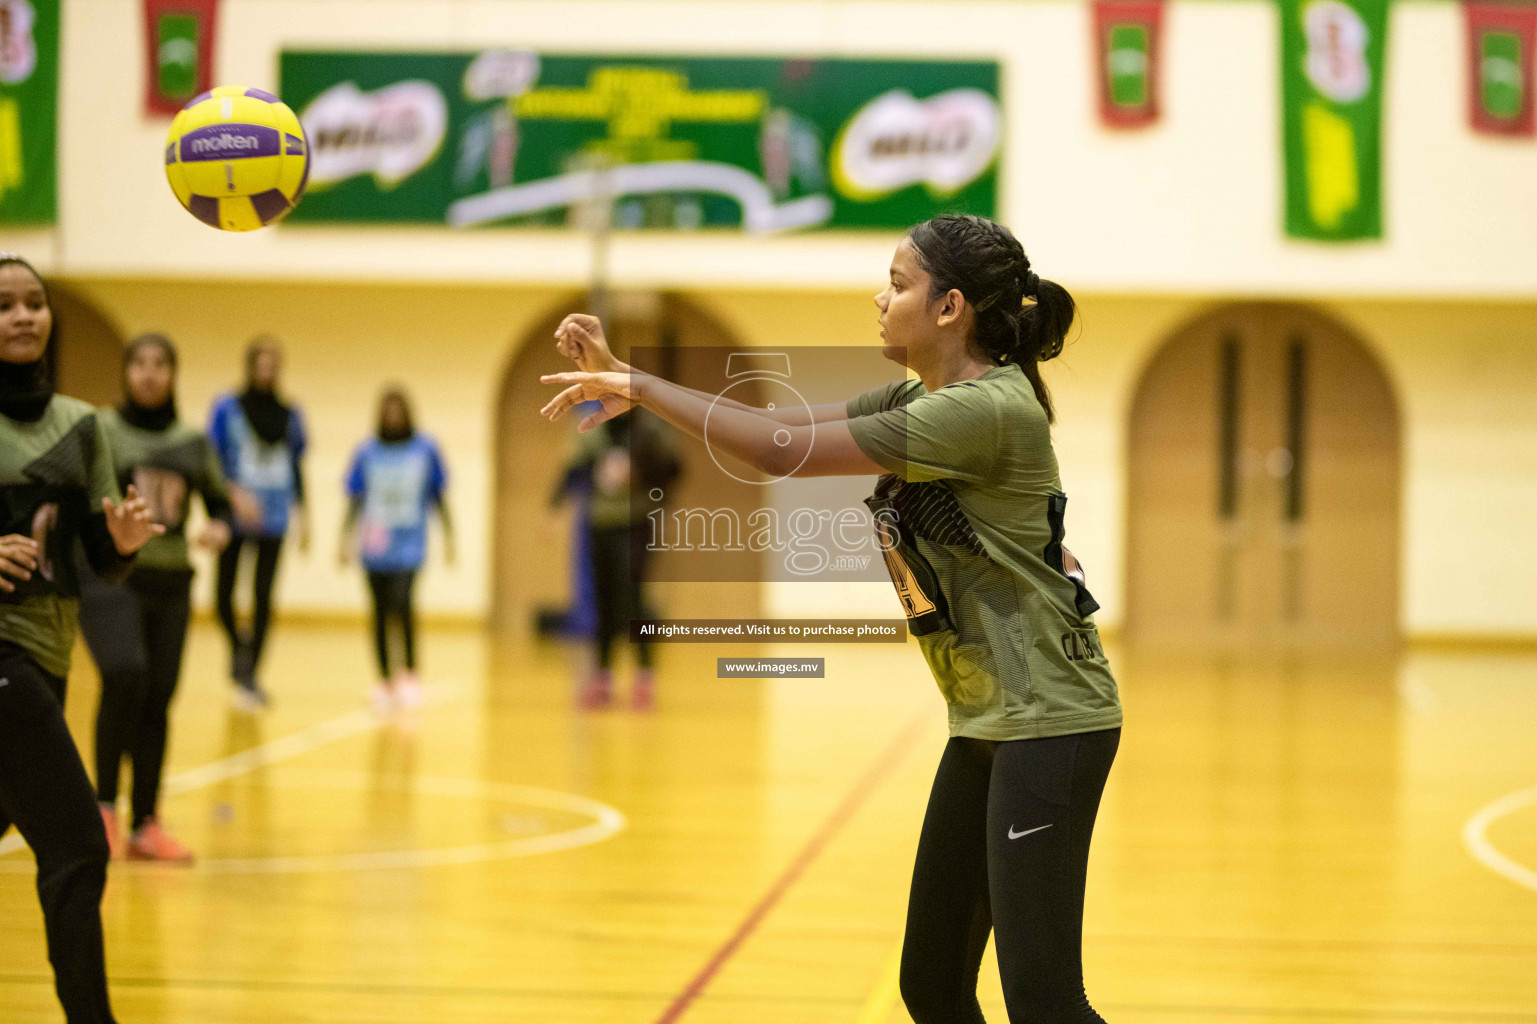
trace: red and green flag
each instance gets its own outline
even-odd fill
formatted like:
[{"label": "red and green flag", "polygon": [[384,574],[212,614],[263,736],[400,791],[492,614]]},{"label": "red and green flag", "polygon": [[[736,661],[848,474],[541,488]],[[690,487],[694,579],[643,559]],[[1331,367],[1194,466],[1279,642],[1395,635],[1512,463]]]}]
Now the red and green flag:
[{"label": "red and green flag", "polygon": [[213,87],[213,42],[219,0],[143,0],[145,21],[145,108],[149,115],[174,115],[193,98]]},{"label": "red and green flag", "polygon": [[1537,48],[1537,4],[1529,2],[1486,2],[1482,0],[1465,0],[1463,7],[1467,24],[1469,116],[1472,127],[1477,131],[1496,134],[1530,136],[1534,134],[1534,52]]},{"label": "red and green flag", "polygon": [[1282,22],[1282,62],[1283,130],[1286,179],[1285,229],[1293,237],[1324,241],[1371,239],[1382,237],[1381,190],[1382,101],[1389,0],[1279,0]]},{"label": "red and green flag", "polygon": [[1138,127],[1154,123],[1159,117],[1159,83],[1163,0],[1095,0],[1093,7],[1095,63],[1101,118],[1104,123],[1113,127]]}]

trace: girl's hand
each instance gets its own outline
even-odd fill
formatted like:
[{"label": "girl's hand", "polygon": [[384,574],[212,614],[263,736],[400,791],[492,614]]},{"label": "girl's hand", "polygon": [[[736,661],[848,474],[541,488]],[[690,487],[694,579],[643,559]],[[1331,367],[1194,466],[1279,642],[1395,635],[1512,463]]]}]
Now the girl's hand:
[{"label": "girl's hand", "polygon": [[197,540],[198,546],[211,551],[221,551],[229,544],[231,537],[231,531],[228,523],[217,519],[211,519],[206,523]]},{"label": "girl's hand", "polygon": [[102,498],[102,504],[109,532],[120,555],[125,556],[135,554],[151,537],[165,534],[165,526],[155,523],[147,503],[141,498],[133,485],[129,485],[126,498],[123,502],[114,504],[109,498]]},{"label": "girl's hand", "polygon": [[541,382],[570,385],[543,408],[540,413],[552,422],[560,420],[574,406],[584,401],[596,400],[602,403],[602,409],[582,420],[578,427],[579,432],[586,432],[601,423],[630,410],[639,403],[638,376],[627,372],[605,372],[601,373],[567,372],[541,376]]},{"label": "girl's hand", "polygon": [[24,581],[30,579],[33,571],[37,570],[37,544],[32,538],[17,534],[0,537],[0,592],[10,593],[15,591],[15,586],[7,576]]},{"label": "girl's hand", "polygon": [[243,487],[231,484],[228,488],[229,498],[236,522],[246,530],[255,531],[262,529],[264,514],[261,502],[255,493]]},{"label": "girl's hand", "polygon": [[614,356],[606,340],[601,322],[594,316],[586,314],[571,314],[565,318],[555,332],[558,352],[574,361],[580,371],[591,373],[627,372],[630,368]]}]

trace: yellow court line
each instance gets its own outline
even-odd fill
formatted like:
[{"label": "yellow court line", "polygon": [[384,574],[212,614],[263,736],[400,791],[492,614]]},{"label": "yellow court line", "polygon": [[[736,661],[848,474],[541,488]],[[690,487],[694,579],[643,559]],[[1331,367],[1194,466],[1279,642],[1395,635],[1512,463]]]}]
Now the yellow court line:
[{"label": "yellow court line", "polygon": [[869,994],[856,1020],[856,1024],[886,1024],[899,999],[900,974],[902,942],[898,941],[889,955],[876,984]]}]

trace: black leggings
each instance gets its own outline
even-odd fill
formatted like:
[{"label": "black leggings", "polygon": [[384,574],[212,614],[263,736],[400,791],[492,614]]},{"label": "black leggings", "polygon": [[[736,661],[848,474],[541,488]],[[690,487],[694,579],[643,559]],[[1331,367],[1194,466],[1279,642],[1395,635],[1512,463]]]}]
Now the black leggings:
[{"label": "black leggings", "polygon": [[390,621],[396,621],[400,624],[403,640],[405,669],[413,672],[415,668],[415,636],[414,585],[417,573],[411,570],[368,573],[368,582],[372,595],[375,650],[381,679],[391,678],[391,661],[388,637]]},{"label": "black leggings", "polygon": [[901,994],[915,1024],[981,1024],[984,1020],[976,994],[980,964],[990,931],[995,933],[998,960],[1009,1020],[1015,1024],[1103,1021],[1087,1002],[1082,977],[1081,940],[1087,861],[1097,808],[1120,738],[1119,729],[998,743],[952,737],[941,759],[922,828],[913,878],[901,963]]},{"label": "black leggings", "polygon": [[48,952],[55,974],[56,990],[69,1024],[113,1024],[107,989],[100,908],[110,850],[91,784],[63,717],[64,680],[45,672],[22,648],[0,639],[0,836],[14,823],[36,855],[37,887],[44,916]]},{"label": "black leggings", "polygon": [[97,796],[101,803],[115,803],[118,796],[120,765],[125,753],[133,765],[132,827],[136,829],[156,813],[167,742],[169,707],[178,684],[190,611],[190,574],[137,571],[123,587],[95,583],[82,589],[81,627],[101,676],[102,690],[96,723]]},{"label": "black leggings", "polygon": [[[271,597],[283,544],[283,537],[253,537],[236,535],[221,553],[218,562],[217,595],[217,614],[231,644],[232,656],[232,674],[236,681],[248,687],[255,686],[255,675],[264,646],[271,618]],[[242,552],[247,545],[254,546],[256,553],[253,617],[249,634],[242,634],[237,625],[233,599]]]},{"label": "black leggings", "polygon": [[[614,641],[629,636],[629,620],[644,616],[644,573],[650,524],[643,520],[637,523],[611,527],[592,527],[589,532],[597,618],[595,640],[598,667],[605,670],[612,666]],[[650,642],[638,642],[636,646],[637,665],[648,670],[654,664]]]}]

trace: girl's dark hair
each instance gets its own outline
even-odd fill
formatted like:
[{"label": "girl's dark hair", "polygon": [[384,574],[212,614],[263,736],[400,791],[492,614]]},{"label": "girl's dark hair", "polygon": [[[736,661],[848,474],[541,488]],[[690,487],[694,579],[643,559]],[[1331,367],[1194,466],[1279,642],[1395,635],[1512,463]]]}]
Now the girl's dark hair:
[{"label": "girl's dark hair", "polygon": [[22,266],[37,279],[51,308],[51,299],[46,282],[42,276],[30,262],[20,255],[14,252],[0,251],[0,267],[13,264]]},{"label": "girl's dark hair", "polygon": [[156,331],[136,336],[124,347],[123,366],[125,371],[140,350],[147,347],[155,347],[161,349],[174,375],[178,367],[178,351],[169,337]]},{"label": "girl's dark hair", "polygon": [[[414,419],[411,402],[403,388],[398,385],[389,385],[380,394],[376,432],[381,440],[390,441],[408,440],[415,434]],[[404,418],[403,430],[395,431],[386,430],[385,411],[391,402],[399,402]]]},{"label": "girl's dark hair", "polygon": [[280,358],[282,354],[282,348],[278,339],[271,335],[259,335],[251,340],[246,347],[245,356],[245,371],[248,385],[254,375],[257,362],[260,356],[265,353],[270,353]]},{"label": "girl's dark hair", "polygon": [[973,342],[993,363],[1020,365],[1050,422],[1054,421],[1054,411],[1048,390],[1040,374],[1039,363],[1059,355],[1077,311],[1073,298],[1062,286],[1039,277],[1033,270],[1020,242],[1006,226],[972,215],[943,215],[919,224],[908,233],[918,261],[931,278],[930,299],[934,301],[953,289],[960,291],[975,313]]}]

